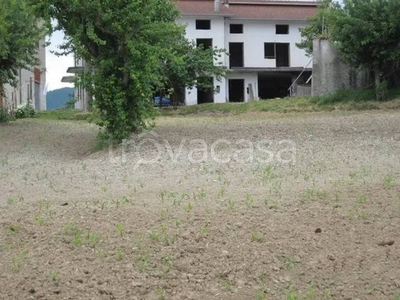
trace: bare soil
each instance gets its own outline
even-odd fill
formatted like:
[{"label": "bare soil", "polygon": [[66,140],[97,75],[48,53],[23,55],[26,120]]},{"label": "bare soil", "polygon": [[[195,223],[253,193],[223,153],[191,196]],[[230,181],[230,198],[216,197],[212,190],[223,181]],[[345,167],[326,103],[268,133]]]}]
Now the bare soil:
[{"label": "bare soil", "polygon": [[[288,299],[400,299],[400,110],[367,112],[287,114],[254,113],[234,117],[181,117],[159,118],[155,131],[134,137],[125,148],[95,151],[98,127],[82,122],[24,120],[0,126],[0,299]],[[268,151],[256,147],[261,140],[269,140]],[[255,145],[251,160],[250,144]],[[291,162],[280,162],[279,157]]]}]

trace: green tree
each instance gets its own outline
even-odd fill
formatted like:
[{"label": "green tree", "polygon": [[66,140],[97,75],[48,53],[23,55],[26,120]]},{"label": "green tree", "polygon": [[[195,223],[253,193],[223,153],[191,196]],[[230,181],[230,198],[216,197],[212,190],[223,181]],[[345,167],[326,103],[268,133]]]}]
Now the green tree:
[{"label": "green tree", "polygon": [[330,30],[332,19],[331,12],[334,7],[338,7],[338,3],[333,3],[332,0],[323,0],[318,7],[317,15],[307,18],[308,24],[306,27],[299,29],[301,34],[301,41],[295,45],[300,49],[304,49],[308,55],[312,55],[313,49],[313,40],[317,38],[322,39],[328,39],[330,36]]},{"label": "green tree", "polygon": [[3,100],[4,84],[10,84],[15,87],[18,83],[17,79],[19,69],[28,69],[39,64],[37,55],[39,46],[39,42],[44,36],[44,30],[40,25],[40,21],[33,13],[33,9],[26,0],[0,0],[0,108],[3,107]]},{"label": "green tree", "polygon": [[386,97],[385,92],[385,82],[381,83],[382,70],[386,62],[400,59],[400,20],[399,16],[400,6],[400,1],[396,0],[344,0],[344,7],[334,10],[333,21],[332,39],[346,62],[355,67],[363,67],[373,70],[375,75],[375,84],[377,100],[382,100]]},{"label": "green tree", "polygon": [[400,19],[398,13],[400,10],[400,1],[396,0],[344,0],[343,5],[335,4],[331,4],[329,0],[325,0],[321,5],[316,16],[309,19],[309,25],[301,30],[302,40],[297,46],[306,50],[310,55],[312,52],[312,40],[315,38],[323,38],[328,39],[335,45],[344,61],[348,63],[352,67],[365,69],[374,71],[376,95],[377,100],[382,100],[385,98],[386,82],[381,82],[383,69],[386,63],[400,59]]},{"label": "green tree", "polygon": [[180,95],[185,88],[192,88],[196,86],[199,88],[214,88],[203,81],[199,79],[201,78],[214,76],[218,79],[225,75],[226,69],[222,67],[222,62],[217,61],[226,53],[224,49],[212,48],[205,49],[202,45],[197,46],[182,36],[173,44],[173,46],[166,56],[163,57],[164,60],[160,66],[161,81],[160,82],[161,89],[166,87],[172,89],[172,94],[174,106],[176,106],[179,100],[184,95]]},{"label": "green tree", "polygon": [[170,0],[76,0],[72,1],[58,0],[31,0],[40,14],[48,20],[52,18],[58,20],[58,25],[53,30],[61,29],[65,31],[67,38],[65,43],[61,48],[64,54],[73,52],[87,61],[91,65],[93,72],[87,72],[81,81],[94,97],[94,105],[99,114],[100,120],[98,124],[106,128],[108,133],[115,139],[120,140],[129,137],[131,133],[147,127],[152,124],[153,109],[152,96],[154,89],[166,85],[168,76],[168,68],[179,71],[179,65],[186,60],[185,55],[176,44],[184,35],[184,27],[177,25],[175,21],[179,14],[174,2]]}]

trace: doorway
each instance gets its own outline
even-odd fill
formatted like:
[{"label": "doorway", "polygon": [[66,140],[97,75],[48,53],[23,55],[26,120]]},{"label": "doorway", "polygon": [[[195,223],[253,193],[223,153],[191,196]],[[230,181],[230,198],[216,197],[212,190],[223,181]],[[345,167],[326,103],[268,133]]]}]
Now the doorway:
[{"label": "doorway", "polygon": [[289,55],[289,43],[276,43],[276,67],[288,67],[290,66]]},{"label": "doorway", "polygon": [[243,43],[229,43],[229,56],[230,68],[239,67],[243,67],[244,65],[243,45]]},{"label": "doorway", "polygon": [[213,103],[214,101],[214,78],[212,77],[201,77],[197,79],[197,80],[199,84],[197,87],[197,96],[198,104],[209,103]]},{"label": "doorway", "polygon": [[245,97],[244,86],[245,84],[244,79],[229,79],[229,102],[244,102]]}]

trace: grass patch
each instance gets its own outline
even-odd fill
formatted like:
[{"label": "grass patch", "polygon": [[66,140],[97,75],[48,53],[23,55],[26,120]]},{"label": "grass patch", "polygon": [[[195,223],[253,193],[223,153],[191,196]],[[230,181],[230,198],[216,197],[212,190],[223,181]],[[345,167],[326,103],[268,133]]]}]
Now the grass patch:
[{"label": "grass patch", "polygon": [[302,97],[284,98],[254,101],[243,103],[222,103],[220,104],[212,103],[190,106],[185,106],[179,107],[175,110],[171,108],[164,108],[159,110],[160,115],[164,116],[206,114],[231,114],[235,115],[252,112],[271,112],[282,113],[305,112],[313,112],[337,110],[365,110],[385,108],[400,108],[400,89],[390,89],[388,92],[389,101],[383,102],[379,102],[375,101],[375,91],[372,89],[348,89],[338,91],[329,95],[321,97]]},{"label": "grass patch", "polygon": [[40,111],[36,113],[34,118],[38,119],[47,120],[85,120],[89,121],[91,118],[92,114],[89,112],[85,112],[74,109],[58,109],[56,110]]}]

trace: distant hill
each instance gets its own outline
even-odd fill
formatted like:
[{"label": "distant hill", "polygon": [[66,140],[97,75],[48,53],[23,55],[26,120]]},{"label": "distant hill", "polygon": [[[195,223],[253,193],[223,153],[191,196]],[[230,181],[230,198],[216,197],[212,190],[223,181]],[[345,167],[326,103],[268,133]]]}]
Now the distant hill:
[{"label": "distant hill", "polygon": [[46,98],[47,96],[47,110],[52,110],[62,108],[65,106],[66,102],[68,102],[71,98],[74,93],[74,88],[64,87],[66,88],[63,88],[51,91],[48,92]]}]

